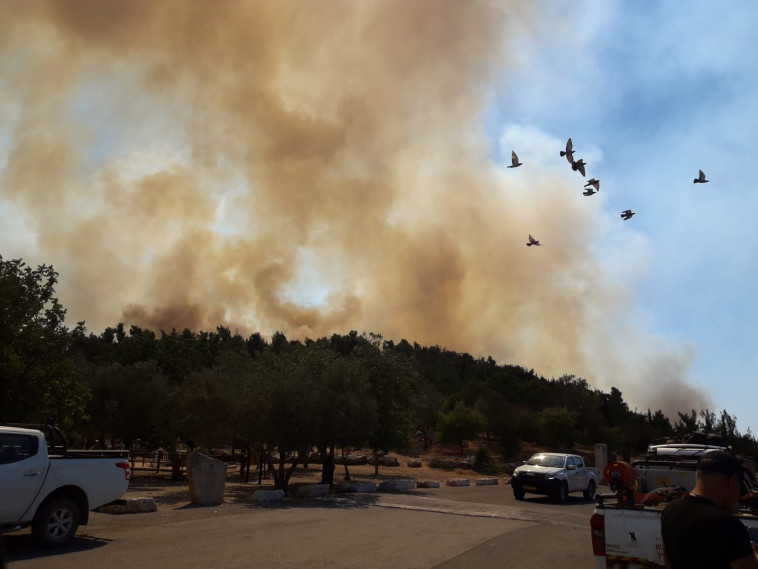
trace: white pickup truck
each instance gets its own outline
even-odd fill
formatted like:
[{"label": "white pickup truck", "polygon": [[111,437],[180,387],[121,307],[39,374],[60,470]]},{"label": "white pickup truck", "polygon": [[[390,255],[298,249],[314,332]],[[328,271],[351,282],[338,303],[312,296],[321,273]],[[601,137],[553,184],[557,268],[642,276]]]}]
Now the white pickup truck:
[{"label": "white pickup truck", "polygon": [[541,452],[533,455],[522,465],[515,469],[511,481],[514,497],[519,500],[523,499],[527,492],[548,495],[562,503],[567,502],[569,493],[581,491],[586,499],[592,499],[597,488],[599,473],[596,468],[586,466],[582,457],[578,455],[557,453]]},{"label": "white pickup truck", "polygon": [[59,546],[72,540],[79,525],[87,525],[90,511],[122,497],[128,487],[131,469],[127,451],[70,451],[65,438],[58,428],[40,425],[35,428],[25,428],[18,426],[0,426],[0,532],[14,531],[30,526],[36,543],[46,547]]},{"label": "white pickup truck", "polygon": [[[660,523],[661,514],[667,502],[689,491],[694,487],[697,461],[708,450],[731,450],[722,446],[702,444],[666,444],[649,446],[646,459],[628,463],[619,461],[609,464],[603,473],[613,493],[597,493],[596,498],[598,503],[590,520],[591,537],[596,569],[659,569],[665,565]],[[758,532],[758,516],[752,506],[752,500],[742,500],[740,509],[736,515],[751,532]],[[746,491],[753,491],[751,480],[745,479]]]}]

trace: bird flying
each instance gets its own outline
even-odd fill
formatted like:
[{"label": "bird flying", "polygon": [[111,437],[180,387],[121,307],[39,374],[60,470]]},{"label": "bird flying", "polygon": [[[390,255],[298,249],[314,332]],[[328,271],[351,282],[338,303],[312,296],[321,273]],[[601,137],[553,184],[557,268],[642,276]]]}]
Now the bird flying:
[{"label": "bird flying", "polygon": [[534,245],[537,246],[541,246],[541,245],[539,241],[534,239],[531,235],[528,236],[529,242],[525,245],[530,246]]},{"label": "bird flying", "polygon": [[629,220],[635,213],[628,209],[624,210],[621,214],[621,218],[625,220]]},{"label": "bird flying", "polygon": [[510,168],[514,168],[522,165],[523,164],[518,161],[518,157],[514,150],[513,152],[512,150],[512,164],[506,167]]},{"label": "bird flying", "polygon": [[590,196],[595,194],[596,192],[597,191],[591,188],[587,188],[583,193],[584,196]]},{"label": "bird flying", "polygon": [[594,186],[596,192],[599,191],[600,187],[600,180],[596,179],[593,177],[586,182],[585,187],[592,186]]},{"label": "bird flying", "polygon": [[560,151],[560,157],[566,156],[568,162],[573,164],[573,152],[574,154],[572,139],[568,138],[565,151]]},{"label": "bird flying", "polygon": [[703,171],[699,169],[699,177],[693,180],[693,183],[706,183],[710,181],[705,178],[705,175]]},{"label": "bird flying", "polygon": [[583,159],[579,159],[578,161],[572,161],[572,170],[580,172],[582,176],[585,176],[585,168],[586,164]]}]

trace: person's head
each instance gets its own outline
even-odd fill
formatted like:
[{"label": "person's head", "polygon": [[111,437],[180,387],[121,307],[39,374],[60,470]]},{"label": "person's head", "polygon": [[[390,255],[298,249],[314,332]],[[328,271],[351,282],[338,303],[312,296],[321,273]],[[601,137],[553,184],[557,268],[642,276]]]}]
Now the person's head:
[{"label": "person's head", "polygon": [[736,456],[724,451],[711,451],[703,456],[698,462],[697,467],[695,493],[702,495],[712,501],[720,508],[728,512],[733,512],[736,508],[744,487],[743,478],[743,468]]}]

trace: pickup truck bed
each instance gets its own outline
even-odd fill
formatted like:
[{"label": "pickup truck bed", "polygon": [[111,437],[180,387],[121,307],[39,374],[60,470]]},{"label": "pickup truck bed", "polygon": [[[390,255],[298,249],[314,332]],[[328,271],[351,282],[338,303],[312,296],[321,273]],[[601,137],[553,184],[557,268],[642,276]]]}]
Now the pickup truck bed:
[{"label": "pickup truck bed", "polygon": [[[624,569],[659,568],[665,566],[660,520],[666,502],[693,489],[695,485],[698,460],[710,451],[729,451],[728,447],[704,444],[667,444],[648,446],[648,457],[630,463],[619,461],[610,464],[605,468],[604,475],[613,493],[596,495],[597,505],[590,521],[591,536],[596,569]],[[746,499],[736,515],[746,527],[758,529],[758,517],[750,507],[749,491],[752,487],[745,479]]]},{"label": "pickup truck bed", "polygon": [[[610,503],[599,503],[590,520],[592,543],[596,569],[658,569],[665,566],[660,523],[662,508],[638,506],[627,508]],[[736,514],[746,527],[758,529],[758,516],[742,512]],[[616,500],[615,495],[598,495],[598,500],[602,501],[604,496]]]}]

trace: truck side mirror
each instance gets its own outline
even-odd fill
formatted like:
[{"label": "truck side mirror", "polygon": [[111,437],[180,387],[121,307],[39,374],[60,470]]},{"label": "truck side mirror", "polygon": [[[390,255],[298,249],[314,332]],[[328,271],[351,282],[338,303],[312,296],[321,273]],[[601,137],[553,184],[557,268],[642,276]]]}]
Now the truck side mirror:
[{"label": "truck side mirror", "polygon": [[573,465],[567,465],[567,470],[575,470],[577,469],[576,465],[571,464]]}]

